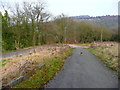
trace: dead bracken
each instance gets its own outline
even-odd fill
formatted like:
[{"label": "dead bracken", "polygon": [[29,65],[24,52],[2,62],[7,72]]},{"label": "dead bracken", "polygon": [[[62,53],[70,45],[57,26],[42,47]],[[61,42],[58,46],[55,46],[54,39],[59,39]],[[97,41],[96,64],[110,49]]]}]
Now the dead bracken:
[{"label": "dead bracken", "polygon": [[[14,55],[14,56],[9,58],[11,59],[10,61],[6,63],[6,65],[1,68],[0,67],[0,72],[2,72],[2,81],[3,85],[6,84],[12,80],[20,76],[25,75],[29,73],[34,69],[38,67],[44,63],[46,61],[44,60],[52,57],[58,57],[58,55],[57,54],[62,51],[70,47],[66,46],[63,47],[60,45],[56,46],[54,46],[47,48],[47,47],[40,49],[42,48],[40,48],[36,50],[34,48],[34,50],[27,53],[22,54],[18,55]],[[8,58],[3,58],[6,59],[10,59]]]}]

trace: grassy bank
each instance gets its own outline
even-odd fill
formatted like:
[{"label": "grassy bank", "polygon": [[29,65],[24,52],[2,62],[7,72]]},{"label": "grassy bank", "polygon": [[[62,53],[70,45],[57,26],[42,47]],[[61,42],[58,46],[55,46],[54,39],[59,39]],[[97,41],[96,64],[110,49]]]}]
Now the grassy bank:
[{"label": "grassy bank", "polygon": [[108,67],[115,71],[118,71],[118,46],[117,45],[114,45],[110,46],[102,46],[89,48],[88,50],[95,55],[101,59],[106,65]]},{"label": "grassy bank", "polygon": [[61,52],[55,57],[50,58],[45,60],[45,64],[46,63],[44,67],[40,70],[39,70],[33,75],[29,78],[30,79],[25,80],[19,84],[14,87],[17,88],[43,88],[45,84],[55,76],[58,71],[60,71],[64,63],[64,60],[69,56],[72,54],[72,49],[70,48],[68,49],[67,49]]},{"label": "grassy bank", "polygon": [[55,57],[58,57],[60,52],[62,52],[70,47],[66,46],[60,45],[49,45],[47,46],[43,46],[35,48],[30,51],[23,54],[13,55],[12,57],[2,58],[2,62],[1,60],[0,65],[1,63],[0,67],[0,71],[2,74],[2,78],[3,76],[2,80],[3,86],[10,82],[12,81],[10,80],[15,80],[17,78],[21,76],[25,76],[31,73],[32,73],[33,70],[37,68],[39,68],[39,66],[45,63],[46,61],[47,63],[47,59]]}]

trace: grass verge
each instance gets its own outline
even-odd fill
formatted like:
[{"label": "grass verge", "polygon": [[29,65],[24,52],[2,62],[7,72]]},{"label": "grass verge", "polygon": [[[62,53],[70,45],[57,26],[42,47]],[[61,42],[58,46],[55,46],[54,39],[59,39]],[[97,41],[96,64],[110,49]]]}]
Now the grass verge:
[{"label": "grass verge", "polygon": [[[119,70],[118,65],[118,58],[116,57],[119,57],[114,54],[116,53],[113,53],[112,47],[91,47],[93,48],[88,48],[88,50],[96,56],[100,58],[105,64],[105,65],[113,70],[118,72],[118,68]],[[116,52],[117,52],[117,51],[116,50]]]},{"label": "grass verge", "polygon": [[72,49],[70,48],[71,49],[67,49],[59,53],[60,54],[56,57],[50,58],[47,60],[45,60],[46,63],[44,67],[40,70],[39,70],[28,79],[25,80],[14,87],[12,88],[44,88],[44,85],[55,76],[58,71],[60,71],[63,65],[66,58],[72,54]]}]

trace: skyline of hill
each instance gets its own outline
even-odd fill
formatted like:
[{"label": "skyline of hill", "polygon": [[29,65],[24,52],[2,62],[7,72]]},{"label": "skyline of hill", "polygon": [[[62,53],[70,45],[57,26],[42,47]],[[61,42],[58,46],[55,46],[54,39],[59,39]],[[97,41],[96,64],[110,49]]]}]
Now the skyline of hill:
[{"label": "skyline of hill", "polygon": [[83,21],[92,23],[98,25],[105,27],[112,30],[118,30],[118,15],[111,15],[101,16],[97,16],[93,17],[88,15],[82,15],[78,16],[74,16],[68,17],[76,21]]}]

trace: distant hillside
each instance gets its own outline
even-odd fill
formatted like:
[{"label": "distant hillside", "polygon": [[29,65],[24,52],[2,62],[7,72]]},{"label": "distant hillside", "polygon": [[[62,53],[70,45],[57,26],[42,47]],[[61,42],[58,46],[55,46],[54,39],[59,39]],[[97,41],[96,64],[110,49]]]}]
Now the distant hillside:
[{"label": "distant hillside", "polygon": [[108,15],[104,16],[100,16],[92,17],[88,15],[82,15],[80,16],[72,16],[69,18],[79,21],[84,21],[92,23],[105,27],[113,30],[117,30],[118,28],[118,16],[116,15],[111,15],[113,16]]}]

